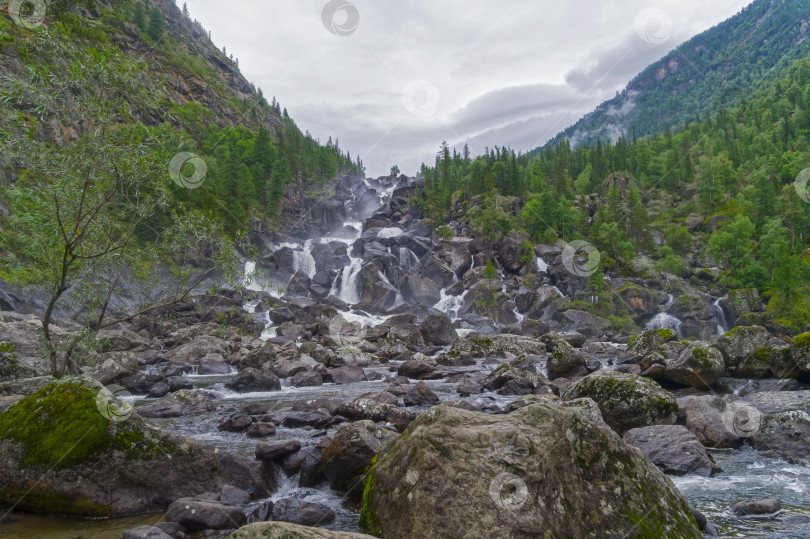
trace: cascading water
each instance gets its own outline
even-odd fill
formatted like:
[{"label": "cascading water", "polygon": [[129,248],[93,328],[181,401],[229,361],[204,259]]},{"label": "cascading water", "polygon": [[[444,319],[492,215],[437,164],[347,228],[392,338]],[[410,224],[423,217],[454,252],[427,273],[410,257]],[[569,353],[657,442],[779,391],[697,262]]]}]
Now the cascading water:
[{"label": "cascading water", "polygon": [[404,232],[401,228],[395,227],[389,227],[387,228],[382,228],[378,233],[377,237],[382,239],[391,238],[397,237],[403,234]]},{"label": "cascading water", "polygon": [[333,295],[348,304],[354,304],[359,303],[360,299],[359,288],[357,285],[357,278],[362,266],[363,259],[359,258],[351,258],[351,263],[343,268],[342,272],[335,280],[330,291],[330,295]]},{"label": "cascading water", "polygon": [[417,265],[419,261],[419,259],[414,252],[405,247],[400,247],[399,252],[399,258],[401,267],[405,270],[409,270]]},{"label": "cascading water", "polygon": [[667,313],[667,308],[674,303],[674,296],[670,294],[668,300],[661,313],[657,314],[654,318],[649,321],[645,327],[645,329],[653,330],[666,329],[674,330],[680,339],[682,338],[681,327],[682,321]]},{"label": "cascading water", "polygon": [[316,274],[316,266],[315,261],[311,253],[313,241],[310,239],[305,242],[303,250],[294,252],[294,264],[293,268],[295,273],[302,271],[311,279]]},{"label": "cascading water", "polygon": [[536,265],[538,272],[542,273],[546,273],[548,269],[549,265],[540,257],[538,257],[537,256]]},{"label": "cascading water", "polygon": [[458,319],[458,312],[462,306],[468,291],[465,290],[460,296],[452,296],[447,294],[447,290],[443,289],[440,293],[440,299],[433,308],[446,314],[446,316],[452,320]]},{"label": "cascading water", "polygon": [[730,329],[727,317],[721,303],[722,298],[719,298],[712,304],[711,315],[715,317],[717,321],[717,331],[718,335],[725,335]]}]

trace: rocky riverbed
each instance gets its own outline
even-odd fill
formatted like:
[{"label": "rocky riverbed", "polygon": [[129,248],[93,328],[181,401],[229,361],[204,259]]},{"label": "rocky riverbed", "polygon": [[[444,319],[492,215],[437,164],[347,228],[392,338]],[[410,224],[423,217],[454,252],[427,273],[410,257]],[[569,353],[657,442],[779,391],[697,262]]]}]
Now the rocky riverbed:
[{"label": "rocky riverbed", "polygon": [[[761,299],[748,290],[715,297],[700,282],[671,276],[611,277],[607,282],[642,332],[623,328],[581,309],[588,280],[568,270],[561,245],[524,248],[525,238],[512,233],[495,242],[477,236],[460,220],[451,224],[455,237],[440,240],[413,200],[413,179],[401,178],[343,178],[317,197],[290,191],[281,233],[256,224],[249,239],[259,256],[244,259],[245,281],[235,289],[215,282],[207,293],[99,334],[100,349],[75,377],[53,383],[36,354],[36,306],[0,313],[0,339],[13,345],[5,354],[0,389],[0,500],[15,510],[0,523],[0,535],[31,537],[71,530],[66,536],[108,534],[141,537],[224,536],[250,523],[283,521],[307,527],[295,531],[311,537],[337,536],[310,528],[394,537],[529,537],[550,529],[553,536],[685,537],[706,535],[810,537],[810,335],[787,336],[767,323]],[[234,537],[291,532],[282,525],[251,525]],[[95,523],[31,513],[112,519]],[[55,332],[72,329],[70,319],[59,319]],[[483,274],[488,261],[495,261],[496,278]]]}]

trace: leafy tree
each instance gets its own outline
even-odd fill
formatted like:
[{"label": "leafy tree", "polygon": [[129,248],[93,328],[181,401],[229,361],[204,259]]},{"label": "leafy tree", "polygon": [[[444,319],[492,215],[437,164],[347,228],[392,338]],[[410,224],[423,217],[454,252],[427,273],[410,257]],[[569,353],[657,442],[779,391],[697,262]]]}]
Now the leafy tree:
[{"label": "leafy tree", "polygon": [[391,168],[389,175],[394,177],[398,177],[401,173],[399,168],[397,165],[393,165]]},{"label": "leafy tree", "polygon": [[148,13],[147,35],[154,41],[159,43],[162,39],[165,31],[165,21],[162,12],[157,8],[151,8]]}]

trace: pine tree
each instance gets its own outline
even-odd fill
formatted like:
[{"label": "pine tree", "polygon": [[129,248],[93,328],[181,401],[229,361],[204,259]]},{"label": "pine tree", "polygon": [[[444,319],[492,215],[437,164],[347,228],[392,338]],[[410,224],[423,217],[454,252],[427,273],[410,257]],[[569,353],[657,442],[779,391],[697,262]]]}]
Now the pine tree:
[{"label": "pine tree", "polygon": [[188,18],[190,15],[186,2],[184,2],[183,5],[182,9],[182,13],[184,17]]},{"label": "pine tree", "polygon": [[136,2],[134,7],[133,16],[133,22],[138,29],[145,32],[146,26],[146,10],[143,3],[139,2]]},{"label": "pine tree", "polygon": [[165,20],[160,10],[156,8],[149,9],[149,18],[148,22],[147,33],[152,40],[159,43],[162,39],[165,31]]}]

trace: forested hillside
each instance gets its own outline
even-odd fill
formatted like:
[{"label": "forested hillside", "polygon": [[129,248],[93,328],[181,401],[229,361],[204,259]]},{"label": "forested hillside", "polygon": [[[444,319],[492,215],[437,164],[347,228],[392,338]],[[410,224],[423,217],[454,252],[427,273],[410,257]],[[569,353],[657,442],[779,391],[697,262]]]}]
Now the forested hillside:
[{"label": "forested hillside", "polygon": [[[810,272],[807,239],[810,232],[810,207],[798,194],[793,182],[810,161],[808,134],[810,127],[810,59],[797,60],[786,76],[733,108],[721,110],[712,118],[649,138],[628,139],[573,147],[565,141],[536,155],[517,155],[511,150],[499,147],[476,159],[441,147],[434,167],[425,167],[427,204],[435,216],[467,219],[493,236],[513,230],[523,231],[534,241],[552,244],[558,240],[586,239],[603,252],[602,265],[609,275],[640,275],[651,269],[688,278],[712,287],[717,296],[729,289],[755,288],[770,298],[768,316],[786,326],[806,326],[810,319]],[[609,298],[589,308],[617,315]],[[599,271],[590,283],[595,296],[604,291]]]},{"label": "forested hillside", "polygon": [[685,122],[699,121],[720,109],[737,106],[743,98],[782,78],[793,61],[806,55],[810,45],[810,0],[756,0],[735,16],[691,39],[648,67],[632,80],[622,92],[555,137],[547,146],[554,147],[564,139],[575,145],[581,142],[595,144],[598,137],[615,142],[622,134],[626,137],[655,135],[667,128],[682,128]]}]

